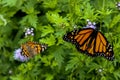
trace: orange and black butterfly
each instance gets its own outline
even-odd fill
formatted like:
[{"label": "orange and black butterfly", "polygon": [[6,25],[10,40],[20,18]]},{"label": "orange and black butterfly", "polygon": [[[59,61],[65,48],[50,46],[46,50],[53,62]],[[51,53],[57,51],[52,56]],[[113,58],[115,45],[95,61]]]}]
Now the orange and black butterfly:
[{"label": "orange and black butterfly", "polygon": [[44,51],[47,47],[48,46],[44,44],[40,44],[36,42],[29,41],[27,42],[26,43],[21,45],[22,52],[21,53],[23,56],[32,57],[35,55],[40,53]]},{"label": "orange and black butterfly", "polygon": [[87,28],[72,30],[74,31],[68,32],[68,33],[64,35],[63,39],[66,41],[71,42],[76,45],[76,47],[78,50],[79,51],[91,56],[103,56],[109,60],[113,60],[114,58],[114,54],[112,46],[110,44],[105,37],[101,32],[94,28],[89,27],[89,29],[87,26]]}]

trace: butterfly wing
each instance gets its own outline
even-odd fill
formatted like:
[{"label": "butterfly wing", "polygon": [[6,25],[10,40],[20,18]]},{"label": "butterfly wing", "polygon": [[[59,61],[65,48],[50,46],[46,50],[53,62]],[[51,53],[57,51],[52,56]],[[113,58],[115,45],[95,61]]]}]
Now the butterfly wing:
[{"label": "butterfly wing", "polygon": [[98,53],[98,55],[103,56],[110,60],[113,60],[114,58],[114,54],[112,46],[111,47],[110,42],[109,44],[107,40],[101,32],[98,32],[96,38],[95,49],[95,53]]},{"label": "butterfly wing", "polygon": [[48,46],[44,44],[40,44],[35,42],[28,41],[27,43],[21,45],[22,53],[22,55],[29,57],[32,57],[37,54],[44,51],[47,47]]},{"label": "butterfly wing", "polygon": [[[83,29],[75,30],[71,32],[69,32],[65,35],[64,35],[63,39],[66,41],[71,42],[74,44],[76,44],[76,43],[80,45],[80,46],[84,44],[86,39],[88,39],[90,35],[93,31],[93,29],[89,28],[91,29]],[[83,40],[83,38],[84,38],[84,39]]]},{"label": "butterfly wing", "polygon": [[22,53],[22,55],[29,57],[31,57],[37,53],[35,49],[35,43],[33,42],[29,42],[31,41],[27,42],[26,43],[21,45]]},{"label": "butterfly wing", "polygon": [[30,56],[28,48],[29,48],[26,44],[22,44],[24,45],[21,45],[22,52],[20,53],[24,56],[30,57],[28,56]]},{"label": "butterfly wing", "polygon": [[71,42],[76,45],[76,47],[79,51],[87,53],[89,55],[93,56],[94,55],[94,51],[93,50],[94,46],[91,45],[95,43],[95,40],[92,41],[93,37],[91,36],[94,30],[91,28],[85,28],[83,29],[75,30],[66,34],[63,39],[66,41]]},{"label": "butterfly wing", "polygon": [[94,51],[95,45],[94,47],[95,42],[95,38],[94,37],[96,36],[93,36],[94,32],[95,31],[91,28],[85,28],[87,29],[83,29],[78,32],[78,33],[74,38],[77,44],[76,45],[77,49],[82,52],[86,53],[86,54],[91,56],[95,56]]},{"label": "butterfly wing", "polygon": [[66,41],[71,42],[76,45],[76,47],[78,50],[79,51],[86,53],[88,55],[92,56],[96,56],[100,55],[101,56],[105,56],[107,59],[112,60],[113,60],[114,56],[113,55],[113,51],[111,45],[109,44],[108,43],[106,39],[103,34],[98,31],[95,30],[91,28],[83,28],[85,29],[75,30],[66,34],[63,39]]}]

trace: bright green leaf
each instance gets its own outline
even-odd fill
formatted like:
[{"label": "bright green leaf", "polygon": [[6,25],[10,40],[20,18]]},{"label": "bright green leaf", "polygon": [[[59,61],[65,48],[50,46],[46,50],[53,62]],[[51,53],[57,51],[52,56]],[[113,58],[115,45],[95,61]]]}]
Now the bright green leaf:
[{"label": "bright green leaf", "polygon": [[54,36],[51,34],[49,35],[51,36],[44,38],[40,39],[40,42],[43,43],[48,44],[48,46],[50,46],[54,45],[56,41]]},{"label": "bright green leaf", "polygon": [[54,29],[49,25],[47,26],[40,26],[41,33],[42,31],[41,37],[43,37],[49,34],[50,33],[54,33]]}]

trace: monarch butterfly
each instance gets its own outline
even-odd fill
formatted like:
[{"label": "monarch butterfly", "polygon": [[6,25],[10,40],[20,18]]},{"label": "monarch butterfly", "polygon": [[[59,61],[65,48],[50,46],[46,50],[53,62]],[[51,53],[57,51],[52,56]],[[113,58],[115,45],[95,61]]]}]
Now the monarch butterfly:
[{"label": "monarch butterfly", "polygon": [[81,29],[76,29],[72,31],[67,33],[67,34],[64,35],[63,39],[66,41],[71,42],[76,45],[77,50],[91,56],[103,56],[109,60],[113,60],[114,58],[114,54],[112,46],[110,44],[105,37],[101,32],[94,28],[92,28],[93,26],[92,27],[88,27]]},{"label": "monarch butterfly", "polygon": [[26,43],[21,45],[22,52],[21,53],[22,55],[28,57],[32,57],[37,54],[44,51],[47,47],[48,46],[44,44],[40,44],[36,42],[29,41],[27,42]]}]

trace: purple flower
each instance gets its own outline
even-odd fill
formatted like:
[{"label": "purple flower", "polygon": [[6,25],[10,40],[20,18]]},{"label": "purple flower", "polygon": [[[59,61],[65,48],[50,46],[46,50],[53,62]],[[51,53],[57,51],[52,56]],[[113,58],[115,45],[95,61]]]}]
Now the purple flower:
[{"label": "purple flower", "polygon": [[120,11],[120,2],[118,2],[117,4],[116,2],[116,6]]},{"label": "purple flower", "polygon": [[34,36],[34,31],[33,33],[34,29],[35,28],[25,28],[25,37],[32,36]]},{"label": "purple flower", "polygon": [[17,48],[14,52],[14,59],[22,62],[28,61],[30,59],[27,57],[22,55],[21,53],[22,51],[20,47],[18,50]]},{"label": "purple flower", "polygon": [[90,20],[89,22],[89,19],[87,19],[87,25],[84,27],[82,28],[91,28],[95,29],[96,27],[96,23],[94,21],[93,24]]}]

